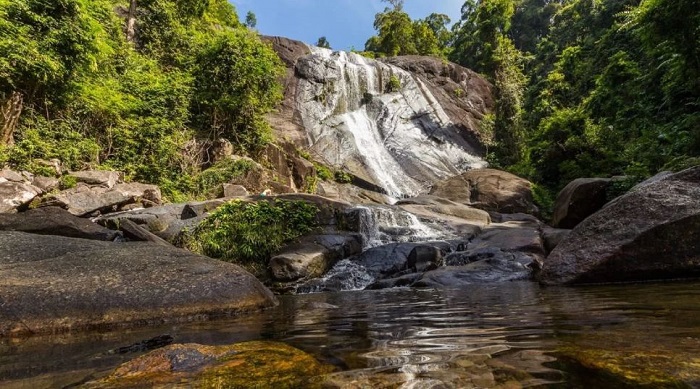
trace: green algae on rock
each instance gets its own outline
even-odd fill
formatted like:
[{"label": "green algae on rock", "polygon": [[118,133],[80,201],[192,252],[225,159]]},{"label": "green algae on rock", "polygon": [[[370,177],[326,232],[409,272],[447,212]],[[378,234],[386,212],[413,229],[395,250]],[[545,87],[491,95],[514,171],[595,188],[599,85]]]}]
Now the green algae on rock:
[{"label": "green algae on rock", "polygon": [[86,383],[87,388],[170,387],[180,384],[197,388],[311,388],[320,387],[323,375],[332,372],[334,367],[319,362],[310,355],[298,349],[279,342],[253,341],[221,346],[211,346],[196,344],[181,344],[171,345],[154,351],[121,365],[109,376],[99,381]]}]

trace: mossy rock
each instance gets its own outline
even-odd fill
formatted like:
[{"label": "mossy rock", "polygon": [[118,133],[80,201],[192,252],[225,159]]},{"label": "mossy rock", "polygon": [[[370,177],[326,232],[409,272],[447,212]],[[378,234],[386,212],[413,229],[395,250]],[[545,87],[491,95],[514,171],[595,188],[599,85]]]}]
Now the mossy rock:
[{"label": "mossy rock", "polygon": [[178,385],[196,388],[319,388],[324,375],[333,371],[334,367],[320,363],[309,354],[283,343],[275,342],[253,341],[223,346],[209,346],[197,344],[181,344],[171,345],[154,351],[121,365],[109,376],[99,381],[87,383],[86,387],[95,388],[172,387]]}]

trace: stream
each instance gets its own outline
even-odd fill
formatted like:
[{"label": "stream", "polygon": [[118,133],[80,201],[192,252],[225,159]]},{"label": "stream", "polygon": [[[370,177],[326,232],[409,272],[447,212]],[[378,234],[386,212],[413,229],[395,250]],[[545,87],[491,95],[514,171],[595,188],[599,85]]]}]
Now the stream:
[{"label": "stream", "polygon": [[329,387],[420,388],[545,387],[560,388],[641,387],[609,375],[613,371],[653,387],[663,387],[666,376],[676,379],[669,387],[700,387],[700,283],[668,283],[576,288],[544,288],[533,282],[474,285],[460,290],[408,289],[397,288],[380,291],[354,291],[281,296],[278,308],[244,316],[174,325],[107,332],[70,334],[0,340],[0,380],[3,388],[33,388],[68,387],[104,375],[121,363],[141,355],[145,351],[119,354],[111,350],[164,334],[172,335],[175,343],[227,344],[250,340],[278,340],[294,346],[337,368],[328,378]]}]

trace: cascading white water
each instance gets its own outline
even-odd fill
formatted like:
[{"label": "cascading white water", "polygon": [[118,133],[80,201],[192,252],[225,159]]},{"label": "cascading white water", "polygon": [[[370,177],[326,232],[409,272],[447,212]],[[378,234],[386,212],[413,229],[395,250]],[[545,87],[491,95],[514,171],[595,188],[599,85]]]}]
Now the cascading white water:
[{"label": "cascading white water", "polygon": [[[321,156],[333,167],[346,170],[367,181],[383,188],[390,195],[397,198],[422,194],[434,182],[460,173],[470,168],[486,166],[483,160],[467,152],[470,146],[462,139],[449,133],[454,129],[449,117],[426,86],[419,80],[400,68],[363,57],[354,53],[338,52],[316,47],[310,47],[312,54],[299,60],[297,70],[300,79],[296,97],[297,107],[307,132],[311,149]],[[399,79],[401,87],[396,90],[388,90],[389,81],[393,78]]]},{"label": "cascading white water", "polygon": [[445,233],[439,229],[428,225],[419,220],[418,216],[395,207],[385,206],[358,206],[348,210],[356,214],[358,231],[362,236],[365,249],[393,242],[418,242],[446,238]]}]

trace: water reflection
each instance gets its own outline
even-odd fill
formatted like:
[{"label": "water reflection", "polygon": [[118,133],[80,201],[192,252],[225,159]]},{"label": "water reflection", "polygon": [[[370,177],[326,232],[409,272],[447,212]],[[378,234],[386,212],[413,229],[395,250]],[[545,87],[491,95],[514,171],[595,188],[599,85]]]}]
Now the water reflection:
[{"label": "water reflection", "polygon": [[58,387],[103,374],[122,362],[138,355],[111,355],[105,351],[167,333],[178,343],[226,344],[257,339],[279,340],[311,353],[321,360],[339,367],[327,380],[328,387],[442,388],[559,386],[564,387],[588,387],[599,385],[594,373],[603,367],[625,378],[630,371],[643,372],[647,377],[671,376],[688,387],[700,383],[700,292],[697,284],[667,284],[577,288],[541,288],[533,283],[516,282],[496,285],[474,285],[461,290],[395,290],[330,293],[282,297],[279,308],[259,314],[213,321],[106,333],[55,336],[0,341],[0,378],[10,387]]}]

